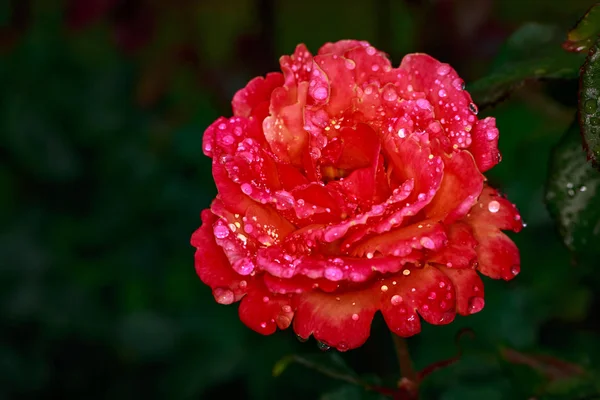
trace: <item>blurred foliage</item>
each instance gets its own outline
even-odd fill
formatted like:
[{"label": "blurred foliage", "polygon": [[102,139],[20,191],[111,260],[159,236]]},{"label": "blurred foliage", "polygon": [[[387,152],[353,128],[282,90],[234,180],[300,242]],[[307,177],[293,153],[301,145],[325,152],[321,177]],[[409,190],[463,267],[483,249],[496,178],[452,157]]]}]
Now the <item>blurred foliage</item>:
[{"label": "blurred foliage", "polygon": [[[306,42],[313,51],[323,42],[346,38],[366,39],[389,53],[396,65],[406,52],[423,51],[450,63],[470,82],[480,81],[491,71],[521,72],[505,65],[517,61],[549,37],[543,24],[521,26],[528,21],[553,25],[552,35],[564,35],[591,4],[585,1],[404,0],[350,1],[194,0],[11,0],[0,4],[0,132],[0,222],[0,324],[0,399],[63,398],[276,399],[378,399],[381,395],[292,362],[275,378],[272,367],[289,353],[305,359],[324,356],[313,341],[298,343],[290,329],[265,338],[242,326],[235,306],[219,306],[195,275],[189,236],[199,226],[199,213],[215,195],[209,160],[201,154],[202,131],[219,115],[230,115],[229,100],[251,77],[276,69],[278,55],[290,53],[298,42]],[[572,208],[567,220],[560,220],[567,229],[594,229],[587,221],[598,213],[579,186],[599,179],[572,147],[551,151],[574,121],[577,104],[576,80],[531,81],[511,92],[509,99],[479,113],[497,117],[503,162],[489,173],[489,180],[517,203],[528,226],[514,238],[522,253],[522,274],[510,283],[486,280],[486,308],[480,313],[444,326],[423,325],[423,333],[407,340],[418,370],[456,355],[455,334],[463,328],[473,329],[475,338],[463,340],[464,351],[460,361],[429,375],[421,387],[423,399],[580,399],[599,393],[600,329],[595,310],[600,306],[600,277],[595,259],[576,256],[564,245],[544,202],[546,176],[562,197],[549,210]],[[390,387],[399,379],[392,342],[381,317],[375,319],[370,340],[359,350],[331,356],[363,382]],[[584,374],[550,376],[545,368],[553,364],[576,365]],[[577,230],[574,243],[597,249],[598,238]],[[506,53],[519,36],[511,36],[526,32],[529,38],[517,53]],[[506,358],[506,348],[520,356]]]}]

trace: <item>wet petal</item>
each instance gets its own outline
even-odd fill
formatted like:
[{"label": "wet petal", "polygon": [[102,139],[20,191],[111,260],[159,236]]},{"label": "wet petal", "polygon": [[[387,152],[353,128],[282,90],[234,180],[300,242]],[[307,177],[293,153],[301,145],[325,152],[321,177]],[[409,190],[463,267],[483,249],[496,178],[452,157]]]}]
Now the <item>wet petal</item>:
[{"label": "wet petal", "polygon": [[398,228],[389,232],[376,235],[368,239],[361,241],[352,251],[353,255],[363,256],[367,253],[379,253],[384,255],[403,256],[409,255],[414,250],[427,250],[436,251],[441,249],[446,245],[447,237],[442,224],[431,221],[423,221],[409,226]]},{"label": "wet petal", "polygon": [[453,285],[447,276],[436,268],[429,266],[422,268],[408,269],[400,275],[383,280],[375,285],[372,290],[380,294],[380,306],[385,320],[391,331],[400,336],[407,337],[420,332],[420,321],[416,311],[422,316],[424,320],[432,324],[449,324],[455,317],[455,297]]},{"label": "wet petal", "polygon": [[467,315],[476,313],[482,310],[484,306],[484,285],[478,273],[472,269],[460,269],[439,267],[439,269],[448,276],[454,286],[456,295],[456,308],[458,313],[462,315]]},{"label": "wet petal", "polygon": [[484,178],[479,171],[471,154],[465,151],[460,151],[449,156],[447,155],[443,156],[444,164],[444,176],[440,187],[431,203],[426,208],[426,214],[428,218],[436,218],[443,219],[445,223],[449,224],[461,218],[467,214],[481,193],[483,188],[483,182]]},{"label": "wet petal", "polygon": [[248,117],[252,115],[261,120],[267,116],[268,108],[271,95],[274,89],[283,85],[283,74],[275,72],[267,74],[266,77],[257,77],[251,80],[244,88],[240,90],[234,95],[232,103],[233,112],[235,116],[239,116]]},{"label": "wet petal", "polygon": [[203,210],[201,215],[202,219],[202,224],[200,228],[194,232],[191,238],[191,244],[196,248],[195,257],[195,265],[196,271],[201,280],[212,289],[217,301],[223,304],[229,304],[240,299],[246,293],[247,283],[246,278],[234,272],[225,254],[220,246],[216,244],[213,228],[213,224],[219,219],[209,210]]},{"label": "wet petal", "polygon": [[450,268],[467,268],[473,265],[477,258],[477,254],[475,249],[478,244],[473,235],[472,230],[469,225],[461,222],[456,222],[448,227],[448,242],[446,246],[434,254],[428,257],[428,261],[432,263],[442,264]]},{"label": "wet petal", "polygon": [[400,68],[408,71],[411,84],[415,91],[425,93],[427,100],[432,104],[436,117],[444,128],[435,136],[440,138],[447,152],[454,148],[468,148],[472,142],[471,133],[476,119],[471,97],[463,88],[463,82],[453,68],[425,54],[409,54],[402,60]]},{"label": "wet petal", "polygon": [[499,195],[496,190],[486,187],[477,204],[473,207],[465,221],[472,226],[474,236],[478,243],[476,250],[478,257],[478,270],[485,275],[495,279],[511,280],[520,272],[520,255],[517,247],[508,236],[501,232],[501,229],[510,229],[516,232],[520,231],[522,227],[522,220],[515,206]]},{"label": "wet petal", "polygon": [[312,335],[317,340],[341,351],[352,349],[359,347],[366,341],[370,334],[371,323],[377,308],[377,300],[370,296],[370,291],[354,291],[337,294],[314,291],[301,294],[294,298],[296,313],[293,325],[295,333],[302,338],[308,338]]},{"label": "wet petal", "polygon": [[499,132],[496,126],[495,119],[491,117],[490,117],[477,121],[472,133],[473,141],[469,149],[469,150],[473,155],[480,171],[484,172],[490,169],[500,161],[500,154],[498,147]]},{"label": "wet petal", "polygon": [[269,335],[275,332],[277,328],[281,329],[285,329],[289,327],[294,316],[292,304],[292,298],[288,295],[275,294],[268,291],[261,282],[257,280],[249,287],[248,292],[241,302],[239,308],[239,315],[242,322],[255,331],[264,335]]}]

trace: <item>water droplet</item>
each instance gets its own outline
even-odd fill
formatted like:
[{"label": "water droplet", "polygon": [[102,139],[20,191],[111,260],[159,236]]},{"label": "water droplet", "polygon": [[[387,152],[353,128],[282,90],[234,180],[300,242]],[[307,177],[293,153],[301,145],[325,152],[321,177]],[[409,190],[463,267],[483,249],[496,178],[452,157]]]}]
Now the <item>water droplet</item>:
[{"label": "water droplet", "polygon": [[433,249],[435,248],[435,244],[433,240],[428,237],[422,237],[420,240],[420,244],[425,248],[429,249]]},{"label": "water droplet", "polygon": [[411,271],[408,269],[404,269],[403,271],[403,275],[406,276],[410,275]]},{"label": "water droplet", "polygon": [[347,69],[351,70],[355,69],[356,65],[352,60],[346,59],[345,61],[345,65]]},{"label": "water droplet", "polygon": [[367,54],[372,56],[375,55],[376,51],[376,49],[374,47],[370,46],[366,48],[366,50]]},{"label": "water droplet", "polygon": [[268,296],[264,296],[263,298],[263,302],[266,303],[268,303],[270,299],[269,298]]},{"label": "water droplet", "polygon": [[465,89],[465,85],[463,80],[459,78],[457,78],[452,81],[452,83],[453,87],[458,90],[463,90]]},{"label": "water droplet", "polygon": [[416,101],[417,106],[421,108],[421,109],[430,110],[432,109],[431,104],[425,99],[421,98]]},{"label": "water droplet", "polygon": [[439,75],[444,76],[448,74],[450,72],[451,68],[446,64],[445,64],[438,67],[437,72]]},{"label": "water droplet", "polygon": [[488,204],[488,209],[491,213],[495,213],[499,211],[500,207],[500,203],[498,201],[494,200]]},{"label": "water droplet", "polygon": [[243,280],[239,282],[239,288],[241,289],[245,289],[247,286],[247,281]]},{"label": "water droplet", "polygon": [[250,184],[246,183],[245,183],[241,185],[241,189],[244,194],[249,195],[252,193],[252,188]]},{"label": "water droplet", "polygon": [[214,231],[213,231],[216,238],[221,239],[223,239],[229,235],[229,230],[228,228],[224,226],[219,224],[214,227]]},{"label": "water droplet", "polygon": [[359,315],[355,313],[356,314],[352,314],[352,320],[357,321],[359,319]]},{"label": "water droplet", "polygon": [[254,267],[255,267],[253,263],[250,259],[246,258],[244,258],[239,260],[232,265],[233,269],[238,273],[245,276],[250,274],[254,271]]},{"label": "water droplet", "polygon": [[382,285],[381,287],[381,291],[383,292],[387,292],[389,288],[388,287],[387,285]]},{"label": "water droplet", "polygon": [[343,273],[339,268],[333,267],[327,267],[325,270],[325,278],[326,278],[332,281],[338,281],[342,279],[343,277]]},{"label": "water droplet", "polygon": [[290,305],[286,305],[282,306],[282,311],[286,313],[288,313],[292,312],[292,309]]},{"label": "water droplet", "polygon": [[383,96],[383,98],[387,101],[394,101],[398,98],[397,94],[393,88],[388,88],[384,91]]},{"label": "water droplet", "polygon": [[589,119],[590,124],[594,126],[600,125],[600,118],[594,117],[593,117]]},{"label": "water droplet", "polygon": [[307,338],[303,338],[302,336],[298,335],[296,335],[297,340],[303,343],[307,341],[309,339]]},{"label": "water droplet", "polygon": [[317,100],[322,100],[326,99],[328,95],[328,91],[326,87],[320,86],[316,88],[313,93],[313,97]]},{"label": "water droplet", "polygon": [[406,137],[405,130],[404,128],[400,128],[398,132],[398,136],[401,138],[405,138]]},{"label": "water droplet", "polygon": [[476,115],[478,114],[478,108],[474,103],[470,103],[468,106],[469,110]]},{"label": "water droplet", "polygon": [[372,259],[374,255],[372,252],[370,252],[366,253],[367,260],[368,259]]},{"label": "water droplet", "polygon": [[517,275],[518,275],[520,271],[520,266],[518,265],[516,265],[512,267],[511,270],[512,275],[516,276]]},{"label": "water droplet", "polygon": [[588,189],[587,188],[586,186],[581,186],[579,190],[581,191],[579,192],[584,192]]},{"label": "water droplet", "polygon": [[447,94],[445,90],[444,89],[440,89],[438,92],[439,97],[443,97],[442,98],[447,96]]},{"label": "water droplet", "polygon": [[436,292],[433,292],[433,291],[429,294],[428,298],[431,300],[433,300],[437,297]]},{"label": "water droplet", "polygon": [[377,71],[379,70],[379,65],[375,64],[372,66],[372,71],[376,72]]},{"label": "water droplet", "polygon": [[399,295],[395,295],[391,297],[391,304],[393,305],[397,305],[401,303],[402,301],[402,297]]},{"label": "water droplet", "polygon": [[584,111],[589,114],[596,112],[597,108],[597,99],[588,99],[584,104]]},{"label": "water droplet", "polygon": [[265,322],[263,322],[260,324],[261,328],[265,329],[267,327],[267,323]]},{"label": "water droplet", "polygon": [[469,299],[468,312],[471,314],[477,313],[483,309],[485,303],[483,298],[479,297],[473,297]]},{"label": "water droplet", "polygon": [[213,291],[213,295],[217,303],[221,304],[226,305],[232,304],[234,301],[234,293],[230,289],[220,288],[215,288]]},{"label": "water droplet", "polygon": [[322,351],[326,351],[330,349],[330,346],[320,341],[317,341],[317,347]]}]

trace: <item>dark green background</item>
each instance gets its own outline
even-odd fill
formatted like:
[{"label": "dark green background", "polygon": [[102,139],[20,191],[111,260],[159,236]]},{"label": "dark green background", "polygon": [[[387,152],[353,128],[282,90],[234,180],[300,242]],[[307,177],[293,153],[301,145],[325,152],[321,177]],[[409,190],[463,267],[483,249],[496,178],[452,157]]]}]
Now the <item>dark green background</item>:
[{"label": "dark green background", "polygon": [[[277,69],[277,56],[291,53],[297,43],[305,42],[314,53],[323,42],[347,38],[365,39],[389,54],[396,66],[407,52],[426,52],[454,66],[468,83],[486,75],[506,38],[525,22],[556,24],[565,34],[592,3],[588,1],[501,0],[421,1],[153,0],[117,1],[103,13],[76,14],[68,1],[3,0],[0,9],[0,399],[52,398],[243,399],[368,399],[366,392],[293,364],[276,379],[270,372],[277,360],[290,353],[328,358],[330,353],[321,353],[313,340],[299,344],[291,329],[265,338],[246,328],[237,318],[237,306],[219,306],[195,274],[189,236],[199,225],[199,214],[215,195],[209,160],[201,154],[202,131],[218,116],[230,116],[229,99],[252,77]],[[423,385],[423,398],[449,400],[554,398],[573,399],[599,391],[590,376],[573,377],[561,370],[549,380],[547,363],[535,366],[518,365],[502,356],[502,349],[514,349],[525,354],[545,354],[578,364],[592,377],[600,356],[600,325],[595,317],[600,303],[600,278],[594,260],[578,261],[564,247],[543,202],[550,151],[575,118],[577,81],[529,82],[506,101],[479,113],[497,117],[503,161],[488,174],[491,183],[505,192],[521,211],[528,228],[514,237],[522,253],[522,273],[510,283],[486,280],[486,305],[483,312],[442,327],[424,325],[423,333],[408,340],[417,368],[456,355],[455,335],[462,328],[471,328],[476,335],[460,339],[465,352],[460,362],[431,375]],[[392,343],[383,321],[377,318],[367,345],[342,356],[356,371],[391,386],[398,375]],[[86,10],[111,0],[88,0]]]}]

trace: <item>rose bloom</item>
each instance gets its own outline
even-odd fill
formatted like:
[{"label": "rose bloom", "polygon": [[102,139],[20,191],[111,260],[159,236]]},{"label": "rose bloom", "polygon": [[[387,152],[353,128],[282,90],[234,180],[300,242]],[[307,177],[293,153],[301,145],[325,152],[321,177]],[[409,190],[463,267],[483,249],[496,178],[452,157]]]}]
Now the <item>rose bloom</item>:
[{"label": "rose bloom", "polygon": [[435,325],[451,323],[457,313],[467,316],[484,308],[484,287],[479,273],[495,279],[510,280],[521,271],[518,248],[501,230],[519,231],[523,224],[515,206],[486,184],[484,173],[499,162],[498,133],[494,118],[477,119],[477,108],[454,69],[425,54],[410,54],[394,69],[386,55],[363,41],[347,40],[326,44],[314,56],[301,44],[293,55],[280,57],[281,72],[254,78],[232,100],[233,118],[218,118],[204,133],[203,150],[212,160],[212,170],[218,193],[210,208],[201,212],[202,224],[190,240],[195,249],[195,268],[201,280],[211,288],[218,304],[239,303],[240,320],[258,333],[269,334],[292,325],[299,338],[314,338],[341,351],[359,347],[367,340],[374,315],[380,310],[391,331],[406,338],[421,331],[421,319]]}]

